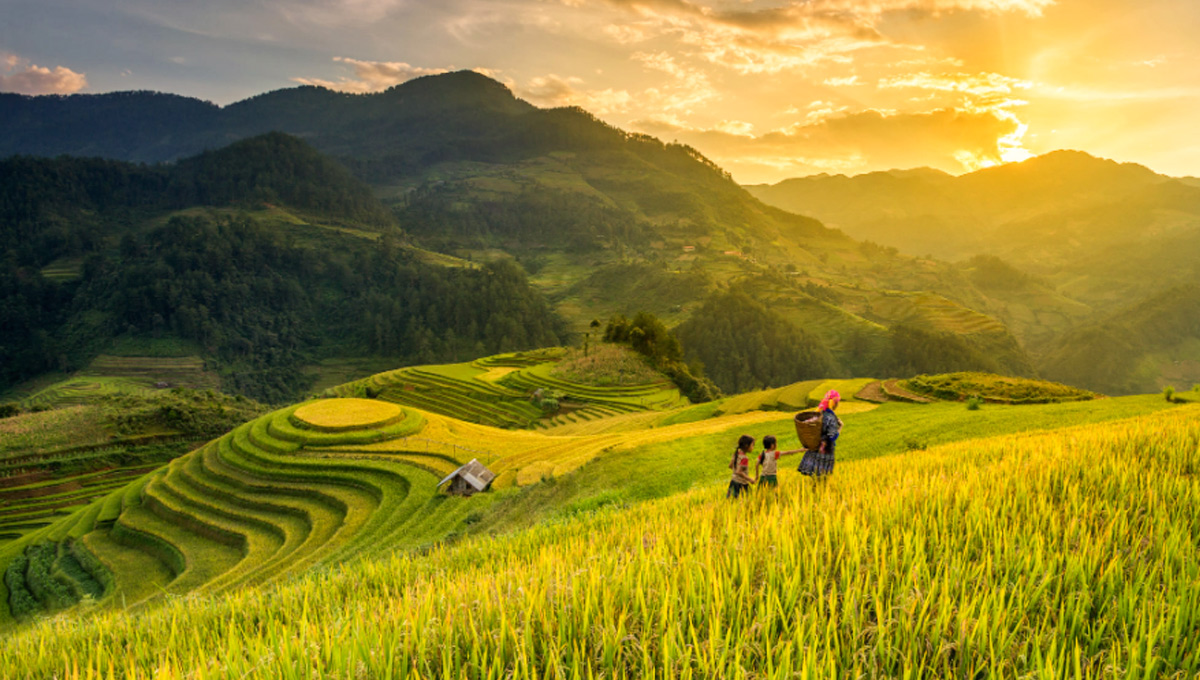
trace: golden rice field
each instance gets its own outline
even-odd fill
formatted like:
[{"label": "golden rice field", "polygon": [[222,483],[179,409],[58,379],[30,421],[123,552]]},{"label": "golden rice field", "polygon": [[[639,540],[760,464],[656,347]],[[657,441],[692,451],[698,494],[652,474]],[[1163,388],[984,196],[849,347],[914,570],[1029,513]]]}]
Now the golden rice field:
[{"label": "golden rice field", "polygon": [[[531,431],[505,430],[467,422],[433,413],[420,412],[426,423],[414,437],[418,438],[415,449],[425,442],[432,442],[435,451],[460,459],[476,456],[497,475],[496,488],[529,485],[547,477],[557,477],[570,473],[596,457],[609,452],[618,452],[652,444],[725,431],[738,426],[780,420],[780,413],[753,411],[721,418],[646,429],[644,423],[634,419],[629,426],[643,429],[607,428],[608,419],[621,422],[622,416],[579,425],[576,434],[563,435],[554,430],[554,435]],[[414,439],[404,438],[359,445],[330,446],[319,451],[366,454],[385,459],[414,450]],[[454,442],[470,448],[471,454],[454,453]],[[590,429],[598,433],[585,433]]]},{"label": "golden rice field", "polygon": [[853,678],[863,677],[1044,678],[1193,678],[1200,669],[1200,407],[1186,406],[1146,417],[1054,431],[978,439],[872,460],[842,462],[832,477],[819,483],[786,475],[778,491],[728,503],[720,486],[707,486],[663,500],[541,525],[523,532],[353,562],[273,587],[169,600],[152,610],[50,618],[14,632],[0,641],[0,667],[9,678]]},{"label": "golden rice field", "polygon": [[349,429],[377,427],[388,423],[403,416],[403,410],[398,406],[391,403],[368,399],[354,398],[316,400],[295,409],[294,416],[301,422],[318,429],[335,431]]}]

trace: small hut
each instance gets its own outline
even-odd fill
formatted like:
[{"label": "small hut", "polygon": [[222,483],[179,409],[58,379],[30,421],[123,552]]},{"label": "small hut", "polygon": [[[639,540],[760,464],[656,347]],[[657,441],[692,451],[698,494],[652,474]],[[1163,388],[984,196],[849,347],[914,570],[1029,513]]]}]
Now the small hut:
[{"label": "small hut", "polygon": [[475,458],[468,463],[462,466],[438,483],[439,489],[448,483],[447,492],[453,495],[470,496],[475,493],[485,491],[496,476]]}]

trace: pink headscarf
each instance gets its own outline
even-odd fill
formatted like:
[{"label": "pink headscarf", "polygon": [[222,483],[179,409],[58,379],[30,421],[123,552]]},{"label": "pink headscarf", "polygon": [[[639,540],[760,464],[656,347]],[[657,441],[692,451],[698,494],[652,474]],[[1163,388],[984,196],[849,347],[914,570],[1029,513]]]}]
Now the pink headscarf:
[{"label": "pink headscarf", "polygon": [[824,411],[830,408],[831,402],[840,402],[841,397],[839,392],[835,390],[829,390],[822,401],[820,403],[818,409],[820,411]]}]

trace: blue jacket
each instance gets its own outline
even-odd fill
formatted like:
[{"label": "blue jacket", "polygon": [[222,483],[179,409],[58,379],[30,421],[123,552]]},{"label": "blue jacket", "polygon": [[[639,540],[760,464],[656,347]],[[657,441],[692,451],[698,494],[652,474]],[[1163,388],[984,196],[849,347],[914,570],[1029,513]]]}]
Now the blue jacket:
[{"label": "blue jacket", "polygon": [[840,433],[841,423],[835,414],[832,409],[827,409],[822,412],[822,416],[821,439],[829,441],[835,441]]}]

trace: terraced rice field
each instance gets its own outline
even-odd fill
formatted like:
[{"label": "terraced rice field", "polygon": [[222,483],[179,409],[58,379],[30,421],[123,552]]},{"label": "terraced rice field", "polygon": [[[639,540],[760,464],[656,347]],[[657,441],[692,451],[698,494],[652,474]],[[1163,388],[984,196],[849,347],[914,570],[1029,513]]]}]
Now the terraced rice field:
[{"label": "terraced rice field", "polygon": [[[385,402],[341,399],[303,404],[269,414],[129,484],[130,477],[147,472],[141,468],[93,475],[93,485],[36,481],[0,492],[11,499],[26,498],[37,488],[51,492],[21,503],[18,514],[2,517],[11,523],[32,521],[34,512],[51,513],[61,504],[100,497],[62,522],[43,527],[0,549],[0,565],[7,566],[36,546],[78,536],[115,577],[114,591],[125,605],[165,592],[215,591],[262,583],[317,564],[377,550],[416,545],[442,537],[471,505],[435,496],[437,474],[451,463],[442,455],[410,450],[383,460],[350,458],[331,460],[308,453],[335,444],[353,445],[406,437],[423,427],[422,415]],[[37,600],[51,610],[57,601],[32,592],[5,592],[5,601]],[[147,584],[142,573],[159,575]],[[139,572],[122,567],[141,563]]]},{"label": "terraced rice field", "polygon": [[[609,427],[610,419],[576,427],[573,434],[563,434],[557,429],[545,433],[532,431],[505,431],[434,414],[425,414],[426,423],[418,436],[429,441],[443,443],[438,453],[461,462],[469,455],[480,460],[498,476],[492,485],[499,489],[536,483],[547,477],[559,477],[570,473],[596,457],[656,443],[722,431],[732,427],[779,419],[779,414],[757,411],[728,417],[647,428],[627,424],[627,427]],[[339,445],[318,451],[327,455],[343,454],[387,458],[394,455],[419,453],[411,438],[356,445]],[[455,454],[452,442],[478,448],[473,451]]]},{"label": "terraced rice field", "polygon": [[528,395],[482,378],[489,370],[468,364],[410,367],[375,375],[370,378],[336,389],[335,393],[351,395],[362,384],[378,392],[378,398],[400,405],[453,416],[496,427],[520,429],[530,427],[543,416],[543,411],[529,401]]},{"label": "terraced rice field", "polygon": [[113,394],[128,393],[151,396],[160,386],[199,389],[215,389],[219,387],[219,379],[215,374],[205,371],[203,361],[199,356],[177,357],[124,357],[101,355],[84,369],[52,384],[18,389],[6,395],[6,400],[13,401],[26,410],[38,408],[59,408],[90,403],[98,397]]},{"label": "terraced rice field", "polygon": [[[154,471],[142,468],[100,473],[65,485],[51,480],[28,480],[7,490],[7,498],[22,501],[5,520],[32,530],[0,549],[0,567],[18,563],[37,564],[36,546],[53,544],[55,553],[78,552],[79,546],[66,547],[65,538],[79,538],[112,577],[112,590],[126,606],[163,593],[214,592],[272,581],[315,565],[340,562],[350,557],[434,542],[459,526],[471,511],[491,504],[494,497],[450,498],[437,494],[437,481],[471,458],[478,458],[497,473],[496,488],[528,484],[569,473],[598,455],[778,417],[764,412],[632,432],[557,437],[530,431],[502,430],[380,401],[348,398],[308,402],[268,414]],[[64,605],[15,578],[3,598],[10,602],[37,602],[48,611]],[[67,517],[51,525],[56,514]]]},{"label": "terraced rice field", "polygon": [[100,355],[86,368],[79,373],[80,376],[122,378],[150,386],[163,382],[169,387],[182,387],[194,389],[215,389],[219,387],[219,378],[213,373],[205,371],[204,360],[198,356],[169,357],[121,356]]},{"label": "terraced rice field", "polygon": [[[9,527],[8,541],[0,544],[0,600],[16,615],[55,611],[102,592],[110,605],[133,606],[166,594],[212,594],[276,582],[314,567],[437,543],[507,495],[483,494],[468,498],[447,497],[436,490],[439,480],[473,458],[497,474],[493,487],[501,490],[565,476],[596,460],[599,468],[629,452],[742,431],[787,425],[786,411],[808,407],[832,388],[844,393],[843,414],[868,412],[877,406],[853,398],[871,379],[810,381],[706,404],[686,405],[675,390],[660,383],[598,388],[555,381],[547,372],[552,363],[512,357],[510,367],[475,363],[407,368],[375,376],[366,384],[379,391],[379,399],[348,397],[308,401],[264,415],[158,469],[132,468],[94,474],[68,483],[28,476],[0,483],[0,532]],[[602,414],[540,430],[490,426],[399,403],[414,381],[422,381],[439,407],[475,416],[486,413],[510,426],[494,405],[527,389],[571,389],[579,403],[611,409]],[[902,406],[909,415],[940,407]],[[364,387],[362,382],[345,386],[350,394]],[[958,407],[941,417],[962,418]]]},{"label": "terraced rice field", "polygon": [[16,677],[377,678],[802,678],[883,677],[1191,678],[1200,675],[1199,482],[1200,413],[1192,406],[1153,416],[1063,430],[962,441],[924,451],[844,463],[822,484],[794,483],[731,505],[718,485],[707,485],[663,500],[540,525],[515,535],[483,538],[429,551],[360,560],[342,570],[312,573],[272,590],[247,589],[217,598],[172,600],[141,616],[111,611],[86,620],[50,620],[17,632],[0,643],[0,665]]},{"label": "terraced rice field", "polygon": [[61,478],[46,472],[18,475],[0,478],[0,545],[18,539],[27,534],[46,527],[96,499],[128,484],[131,479],[146,473],[158,465],[142,465],[103,470]]},{"label": "terraced rice field", "polygon": [[[333,394],[347,397],[369,389],[381,399],[397,404],[500,428],[513,429],[543,428],[590,422],[613,416],[637,412],[670,410],[688,403],[673,385],[666,381],[636,385],[596,387],[572,382],[550,376],[555,360],[547,360],[548,353],[534,353],[501,355],[468,363],[411,367],[383,373],[334,389]],[[548,414],[535,404],[534,394],[561,393],[560,411]]]},{"label": "terraced rice field", "polygon": [[939,330],[961,334],[1004,333],[1007,329],[1002,323],[991,317],[957,304],[939,295],[928,293],[891,292],[870,297],[870,308],[873,315],[894,322],[910,321],[919,319],[922,323]]},{"label": "terraced rice field", "polygon": [[[816,406],[830,389],[838,390],[842,397],[842,402],[857,402],[856,395],[866,386],[874,382],[872,378],[862,379],[846,379],[802,381],[781,387],[740,394],[720,400],[716,404],[713,415],[728,415],[758,410],[767,411],[799,411]],[[704,412],[698,407],[691,407],[698,412]]]},{"label": "terraced rice field", "polygon": [[158,465],[149,463],[170,454],[183,452],[188,444],[175,434],[162,434],[116,437],[100,409],[94,406],[72,406],[64,408],[0,419],[0,546],[46,527],[112,489],[125,485],[130,478]]},{"label": "terraced rice field", "polygon": [[75,280],[80,278],[82,270],[83,257],[69,257],[67,258],[60,258],[54,261],[42,268],[40,273],[44,279],[58,283],[63,283]]},{"label": "terraced rice field", "polygon": [[543,363],[518,370],[504,376],[499,382],[524,394],[555,391],[565,395],[564,399],[581,405],[549,419],[549,426],[597,420],[611,416],[642,411],[663,411],[690,404],[673,385],[666,381],[645,384],[597,387],[568,381],[551,375],[553,364]]},{"label": "terraced rice field", "polygon": [[881,387],[884,394],[891,400],[912,403],[929,403],[934,400],[930,397],[916,394],[904,388],[901,380],[891,379],[882,382]]},{"label": "terraced rice field", "polygon": [[104,395],[127,393],[146,395],[152,394],[153,389],[150,385],[125,378],[101,377],[86,377],[78,376],[61,381],[34,393],[22,396],[17,402],[23,409],[50,408],[84,405]]}]

